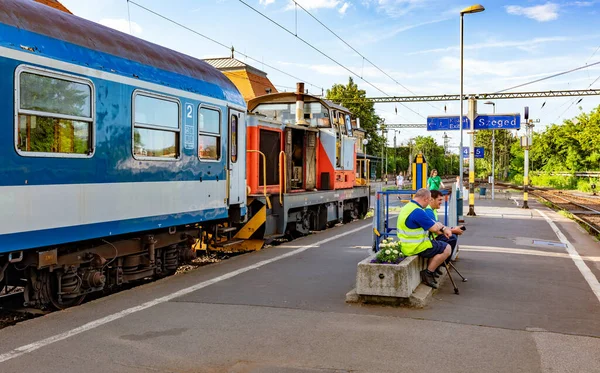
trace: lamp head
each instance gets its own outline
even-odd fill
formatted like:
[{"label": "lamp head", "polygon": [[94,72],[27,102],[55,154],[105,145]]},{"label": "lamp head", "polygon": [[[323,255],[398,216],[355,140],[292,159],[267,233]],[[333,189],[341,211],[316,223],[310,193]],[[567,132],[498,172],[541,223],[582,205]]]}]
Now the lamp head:
[{"label": "lamp head", "polygon": [[467,14],[482,12],[486,9],[482,6],[483,5],[477,4],[470,6],[460,11],[460,15]]},{"label": "lamp head", "polygon": [[484,102],[484,104],[495,105],[495,103],[491,101],[488,101]]}]

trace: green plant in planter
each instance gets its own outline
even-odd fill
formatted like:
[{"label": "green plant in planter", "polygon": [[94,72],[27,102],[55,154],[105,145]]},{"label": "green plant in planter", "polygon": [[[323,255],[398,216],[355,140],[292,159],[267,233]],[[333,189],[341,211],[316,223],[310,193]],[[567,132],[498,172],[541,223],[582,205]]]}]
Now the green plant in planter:
[{"label": "green plant in planter", "polygon": [[387,264],[397,264],[401,262],[404,258],[404,257],[401,251],[401,245],[399,241],[395,241],[391,238],[388,238],[381,241],[379,247],[380,249],[377,253],[375,258],[371,261],[372,263]]}]

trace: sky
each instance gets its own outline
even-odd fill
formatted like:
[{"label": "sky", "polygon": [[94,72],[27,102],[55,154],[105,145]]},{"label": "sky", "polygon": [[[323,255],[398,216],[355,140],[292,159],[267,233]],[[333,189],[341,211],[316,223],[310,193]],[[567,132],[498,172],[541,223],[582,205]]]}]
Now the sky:
[{"label": "sky", "polygon": [[[346,84],[350,75],[368,97],[452,94],[460,93],[460,52],[459,48],[460,10],[474,3],[457,0],[295,0],[304,8],[344,40],[345,44],[290,0],[64,0],[60,0],[74,14],[198,58],[225,57],[231,54],[230,50],[139,7],[136,3],[197,32],[235,49],[237,58],[266,72],[279,91],[293,91],[298,78],[305,82],[310,93],[318,94],[336,84]],[[486,11],[464,16],[464,93],[491,93],[557,73],[600,61],[600,29],[595,27],[600,8],[600,0],[562,1],[510,0],[481,0]],[[523,113],[524,107],[529,106],[530,118],[540,119],[533,130],[574,117],[582,110],[587,113],[600,104],[600,97],[589,96],[577,103],[579,98],[496,100],[496,113]],[[388,123],[424,123],[429,115],[459,115],[459,102],[431,102],[433,103],[376,104],[376,112]],[[600,88],[600,64],[579,71],[519,88],[513,91],[531,91]],[[442,145],[443,132],[428,132],[424,129],[401,129],[396,142],[403,145],[418,135],[432,135]],[[460,139],[459,131],[449,131],[450,144],[457,152]],[[478,113],[491,113],[493,108],[479,100]],[[288,29],[289,33],[248,7],[244,2]],[[330,57],[326,57],[294,36],[301,38]],[[393,145],[393,132],[388,137],[389,144]],[[272,67],[293,75],[288,77]]]}]

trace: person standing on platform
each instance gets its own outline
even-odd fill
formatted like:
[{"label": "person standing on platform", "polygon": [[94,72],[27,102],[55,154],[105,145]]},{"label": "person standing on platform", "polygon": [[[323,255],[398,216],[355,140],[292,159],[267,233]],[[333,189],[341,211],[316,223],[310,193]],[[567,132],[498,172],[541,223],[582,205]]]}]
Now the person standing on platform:
[{"label": "person standing on platform", "polygon": [[424,188],[420,188],[415,194],[412,200],[401,208],[397,222],[397,235],[401,245],[401,250],[404,256],[409,256],[418,255],[429,260],[428,267],[420,272],[421,279],[428,287],[437,288],[437,282],[435,278],[435,272],[451,254],[451,246],[447,243],[440,241],[430,239],[429,232],[436,234],[442,234],[449,238],[452,234],[451,230],[428,216],[424,209],[429,203],[431,195],[430,191]]},{"label": "person standing on platform", "polygon": [[436,169],[433,169],[430,174],[430,176],[427,181],[427,188],[430,190],[438,190],[441,188],[445,188],[445,187]]},{"label": "person standing on platform", "polygon": [[396,178],[396,184],[398,188],[399,189],[403,189],[404,178],[402,174],[398,174]]}]

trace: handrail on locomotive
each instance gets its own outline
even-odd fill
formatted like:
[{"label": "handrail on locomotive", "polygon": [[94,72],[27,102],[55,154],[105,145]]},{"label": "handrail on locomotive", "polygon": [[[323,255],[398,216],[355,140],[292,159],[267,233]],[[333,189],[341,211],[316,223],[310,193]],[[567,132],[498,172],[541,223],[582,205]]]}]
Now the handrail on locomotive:
[{"label": "handrail on locomotive", "polygon": [[258,153],[262,156],[263,162],[263,194],[265,198],[267,205],[267,206],[270,210],[272,207],[270,200],[268,197],[267,191],[266,174],[266,157],[264,153],[258,150],[254,150],[248,149],[246,151],[250,153]]},{"label": "handrail on locomotive", "polygon": [[[287,162],[286,155],[284,151],[280,151],[279,156],[279,161],[281,166],[282,164],[283,172],[283,173],[279,172],[279,181],[280,191],[279,195],[280,201],[280,205],[283,206],[283,195],[286,191],[287,189],[286,177],[287,173]],[[281,160],[283,157],[283,163]]]}]

